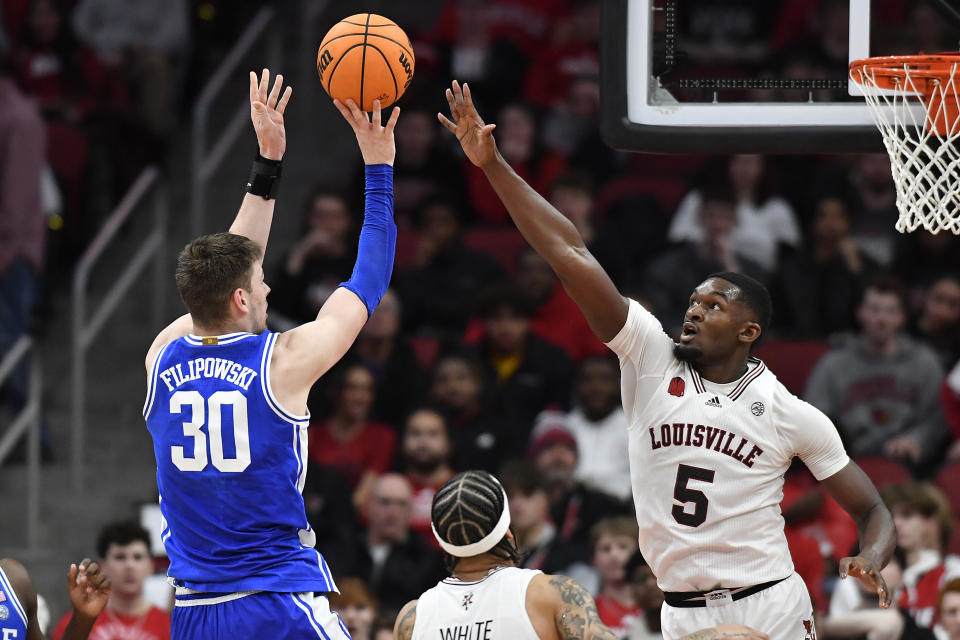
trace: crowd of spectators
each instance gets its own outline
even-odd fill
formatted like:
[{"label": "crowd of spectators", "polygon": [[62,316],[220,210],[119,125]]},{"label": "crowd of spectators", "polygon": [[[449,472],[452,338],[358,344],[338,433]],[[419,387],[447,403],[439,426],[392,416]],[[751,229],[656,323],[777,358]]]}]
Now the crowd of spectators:
[{"label": "crowd of spectators", "polygon": [[[599,141],[598,1],[540,2],[536,0],[450,0],[432,30],[412,35],[417,54],[417,81],[405,98],[397,135],[396,219],[400,231],[392,289],[340,366],[319,383],[312,399],[311,478],[306,491],[312,523],[334,520],[356,527],[354,536],[318,526],[319,543],[336,575],[362,579],[343,607],[369,607],[359,637],[375,637],[375,623],[445,574],[429,528],[432,493],[457,470],[483,468],[499,474],[511,503],[512,527],[526,567],[563,572],[577,578],[596,594],[603,619],[625,637],[649,637],[660,605],[637,547],[617,361],[594,336],[546,263],[526,246],[480,172],[434,120],[450,77],[470,83],[482,116],[498,124],[495,135],[503,157],[573,223],[624,293],[642,300],[676,336],[691,289],[713,270],[744,271],[765,283],[775,300],[774,323],[757,352],[803,396],[833,419],[855,459],[890,463],[905,479],[930,480],[960,458],[960,240],[947,234],[898,236],[894,230],[896,196],[886,155],[654,157],[613,152]],[[843,510],[799,466],[788,475],[783,508],[797,569],[806,580],[831,635],[853,630],[910,638],[905,628],[929,632],[937,619],[937,594],[953,575],[945,563],[953,515],[940,517],[941,533],[927,548],[903,533],[914,518],[930,524],[933,484],[900,485],[885,497],[897,515],[903,552],[889,571],[900,596],[898,613],[874,611],[859,618],[872,604],[848,581],[835,588],[836,561],[849,554],[857,532]],[[277,328],[311,319],[330,292],[349,273],[362,208],[361,166],[345,190],[322,184],[305,202],[302,239],[268,270],[276,284],[271,299]],[[777,356],[783,344],[824,355],[802,364]],[[817,55],[829,59],[840,35],[835,29],[818,35]],[[762,46],[801,47],[797,37]],[[827,15],[848,3],[822,2]]]},{"label": "crowd of spectators", "polygon": [[[873,479],[916,479],[884,491],[900,531],[899,550],[886,578],[898,592],[897,611],[877,611],[852,581],[834,581],[836,563],[857,541],[848,516],[799,467],[788,473],[783,506],[790,549],[824,619],[824,636],[865,634],[872,638],[918,637],[938,623],[944,638],[960,639],[960,585],[950,556],[958,499],[960,452],[960,240],[949,234],[895,234],[896,196],[886,155],[784,157],[755,155],[659,157],[618,153],[603,145],[598,130],[600,0],[448,0],[432,29],[412,33],[418,66],[396,134],[395,211],[399,234],[392,287],[344,360],[319,383],[311,396],[310,463],[304,496],[310,522],[343,593],[331,600],[355,638],[382,638],[396,610],[446,574],[443,559],[429,530],[432,494],[457,471],[478,467],[499,474],[509,496],[513,529],[526,566],[571,574],[593,590],[605,622],[631,638],[654,637],[662,597],[638,553],[617,361],[597,339],[546,263],[526,247],[481,171],[469,164],[435,120],[449,79],[469,82],[482,115],[495,124],[499,151],[525,179],[573,222],[622,291],[649,306],[672,336],[677,334],[691,289],[712,271],[737,270],[765,282],[774,298],[774,323],[757,350],[793,388],[834,420],[852,457],[891,465]],[[135,166],[114,154],[117,139],[137,135],[149,151],[170,125],[158,104],[176,99],[183,31],[176,3],[33,0],[3,4],[9,63],[0,75],[0,109],[22,109],[23,119],[0,117],[0,128],[22,121],[35,128],[42,113],[48,139],[46,160],[62,188],[66,225],[88,214],[85,170],[107,170],[84,159],[109,154],[112,173]],[[352,268],[362,206],[362,167],[357,166],[351,186],[319,184],[303,205],[301,238],[265,268],[271,287],[271,324],[278,330],[310,319]],[[743,42],[716,66],[773,49],[792,53],[786,74],[847,57],[846,31],[837,29],[846,1],[771,3],[767,23],[741,25]],[[26,225],[15,244],[0,244],[0,295],[19,269],[40,268]],[[926,43],[942,40],[924,2],[898,13],[891,1],[887,21],[903,20]],[[708,19],[717,3],[702,2],[687,32],[715,42],[733,22]],[[824,356],[810,368],[779,356],[784,345],[797,344]],[[816,5],[823,22],[789,31],[791,10]],[[132,29],[116,33],[96,17],[116,3]],[[130,128],[105,131],[101,124],[109,113]],[[42,220],[39,196],[32,193],[26,210]],[[2,92],[30,95],[39,107],[27,107]],[[149,18],[148,4],[165,8]],[[149,22],[146,36],[132,28]]]}]

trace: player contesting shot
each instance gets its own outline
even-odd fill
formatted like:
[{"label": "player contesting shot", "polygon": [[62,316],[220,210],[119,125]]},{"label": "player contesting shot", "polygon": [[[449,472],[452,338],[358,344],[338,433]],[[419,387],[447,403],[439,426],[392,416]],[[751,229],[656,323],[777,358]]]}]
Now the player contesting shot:
[{"label": "player contesting shot", "polygon": [[[484,471],[473,470],[459,473],[444,484],[433,497],[431,516],[433,533],[444,553],[451,576],[403,607],[396,620],[394,634],[396,640],[470,639],[477,640],[616,640],[618,636],[601,622],[593,598],[586,589],[569,577],[548,575],[536,570],[517,568],[519,554],[510,525],[509,506],[505,490],[494,476]],[[682,640],[767,640],[768,636],[742,625],[730,624],[702,630],[685,636]]]},{"label": "player contesting shot", "polygon": [[262,268],[286,144],[283,115],[292,91],[278,75],[269,93],[269,72],[265,69],[260,79],[250,73],[251,117],[259,145],[244,199],[230,232],[203,236],[188,244],[178,256],[176,283],[188,312],[159,333],[147,353],[148,388],[144,414],[153,441],[164,526],[162,537],[170,563],[168,575],[177,589],[170,633],[175,640],[261,638],[350,638],[323,594],[337,589],[326,563],[313,547],[315,535],[306,519],[302,494],[307,465],[307,395],[313,383],[344,355],[386,290],[392,270],[396,233],[393,217],[394,128],[400,111],[396,107],[382,126],[379,102],[375,102],[372,121],[352,103],[333,102],[354,130],[366,167],[366,203],[355,268],[351,278],[330,295],[314,320],[279,335],[266,329],[268,288]]},{"label": "player contesting shot", "polygon": [[[27,571],[18,561],[4,557],[0,562],[0,640],[43,640],[44,636],[38,620],[38,603],[37,594]],[[60,637],[64,640],[85,640],[89,635],[98,616],[106,606],[109,599],[111,584],[97,563],[84,559],[80,564],[71,564],[67,578],[67,589],[70,601],[73,606],[71,619]]]},{"label": "player contesting shot", "polygon": [[571,223],[518,176],[498,153],[491,124],[485,124],[475,109],[469,88],[454,81],[446,93],[452,120],[438,113],[439,120],[456,136],[470,161],[482,169],[523,236],[550,264],[598,337],[620,357],[623,404],[629,418],[629,458],[641,549],[666,596],[661,616],[664,638],[677,639],[699,628],[735,621],[747,623],[777,638],[815,638],[812,605],[802,579],[795,573],[784,533],[780,505],[783,477],[794,456],[798,456],[858,524],[861,554],[840,560],[840,576],[856,576],[878,595],[881,607],[888,607],[892,597],[879,573],[894,549],[896,536],[892,518],[870,480],[846,454],[834,425],[820,411],[790,394],[762,362],[750,356],[751,347],[768,325],[772,310],[766,288],[747,276],[729,272],[710,275],[691,294],[679,343],[675,344],[652,315],[635,301],[622,296]]}]

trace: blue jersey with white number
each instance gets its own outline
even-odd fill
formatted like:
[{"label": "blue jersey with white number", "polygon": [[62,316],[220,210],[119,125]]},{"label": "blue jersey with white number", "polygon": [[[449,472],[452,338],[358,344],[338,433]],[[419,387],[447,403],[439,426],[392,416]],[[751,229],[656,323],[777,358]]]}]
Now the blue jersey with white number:
[{"label": "blue jersey with white number", "polygon": [[26,613],[6,575],[0,567],[0,639],[12,639],[23,640],[27,639],[27,629],[28,625]]},{"label": "blue jersey with white number", "polygon": [[286,592],[331,591],[337,590],[325,561],[313,547],[315,537],[306,518],[302,493],[306,475],[308,415],[293,416],[279,406],[270,389],[269,366],[277,334],[267,331],[261,334],[237,333],[213,338],[183,337],[163,347],[150,374],[144,416],[154,444],[161,509],[164,520],[163,540],[170,562],[168,573],[176,584],[200,591],[227,592],[254,590]]}]

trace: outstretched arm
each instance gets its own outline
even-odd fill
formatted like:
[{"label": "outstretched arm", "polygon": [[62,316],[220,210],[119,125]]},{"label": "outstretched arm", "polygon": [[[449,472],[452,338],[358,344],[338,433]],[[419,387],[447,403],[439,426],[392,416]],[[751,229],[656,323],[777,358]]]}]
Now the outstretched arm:
[{"label": "outstretched arm", "polygon": [[[280,163],[285,153],[286,143],[283,115],[293,89],[288,85],[281,96],[283,85],[283,75],[277,75],[272,88],[269,88],[270,74],[269,69],[264,69],[259,80],[254,72],[250,72],[250,94],[251,120],[257,136],[260,156],[270,163]],[[244,197],[237,215],[229,230],[232,233],[249,238],[261,246],[265,254],[275,206],[275,199],[247,193]]]},{"label": "outstretched arm", "polygon": [[351,278],[342,284],[325,302],[316,319],[280,335],[272,362],[275,372],[271,377],[274,391],[281,402],[290,407],[305,406],[306,396],[314,382],[345,354],[386,290],[392,273],[396,236],[396,228],[393,218],[393,165],[395,150],[393,131],[399,116],[399,108],[394,108],[387,123],[381,124],[380,102],[375,99],[372,121],[350,100],[347,105],[334,102],[354,131],[366,166],[366,200],[363,226],[361,230],[356,263]]},{"label": "outstretched arm", "polygon": [[[251,119],[258,141],[259,154],[264,159],[256,161],[265,164],[269,170],[274,171],[284,156],[286,144],[283,115],[293,89],[288,85],[281,95],[283,76],[277,75],[272,89],[268,92],[270,74],[268,69],[264,69],[259,80],[254,72],[249,73],[250,84],[249,95],[251,110]],[[275,203],[275,199],[247,193],[244,197],[237,215],[229,231],[249,238],[259,244],[265,252],[271,226]],[[189,314],[184,314],[171,323],[158,334],[148,350],[145,360],[148,375],[156,358],[163,346],[190,333],[194,324]]]},{"label": "outstretched arm", "polygon": [[629,304],[603,269],[586,247],[582,238],[572,223],[518,176],[498,152],[492,133],[496,125],[484,123],[474,106],[469,86],[462,87],[455,80],[446,94],[452,120],[438,113],[439,119],[457,138],[470,161],[482,169],[508,211],[517,228],[534,249],[548,261],[570,295],[580,308],[594,332],[602,341],[607,342],[614,338],[626,322]]},{"label": "outstretched arm", "polygon": [[882,608],[890,607],[892,596],[880,572],[890,559],[896,543],[896,529],[891,515],[871,481],[855,462],[850,461],[842,470],[822,481],[830,493],[855,521],[858,529],[860,552],[856,557],[841,558],[839,570],[842,578],[855,577],[868,588],[878,594],[879,603]]}]

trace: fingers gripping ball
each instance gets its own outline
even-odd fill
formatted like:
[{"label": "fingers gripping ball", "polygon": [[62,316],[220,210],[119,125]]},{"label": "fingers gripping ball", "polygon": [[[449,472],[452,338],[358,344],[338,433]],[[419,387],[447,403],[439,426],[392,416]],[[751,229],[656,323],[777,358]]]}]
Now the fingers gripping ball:
[{"label": "fingers gripping ball", "polygon": [[343,102],[352,98],[363,111],[372,111],[374,99],[380,99],[381,108],[386,108],[401,97],[413,78],[415,60],[411,44],[405,32],[393,22],[379,15],[365,13],[350,16],[339,22],[326,34],[318,51],[317,68],[323,87],[330,96]]}]

